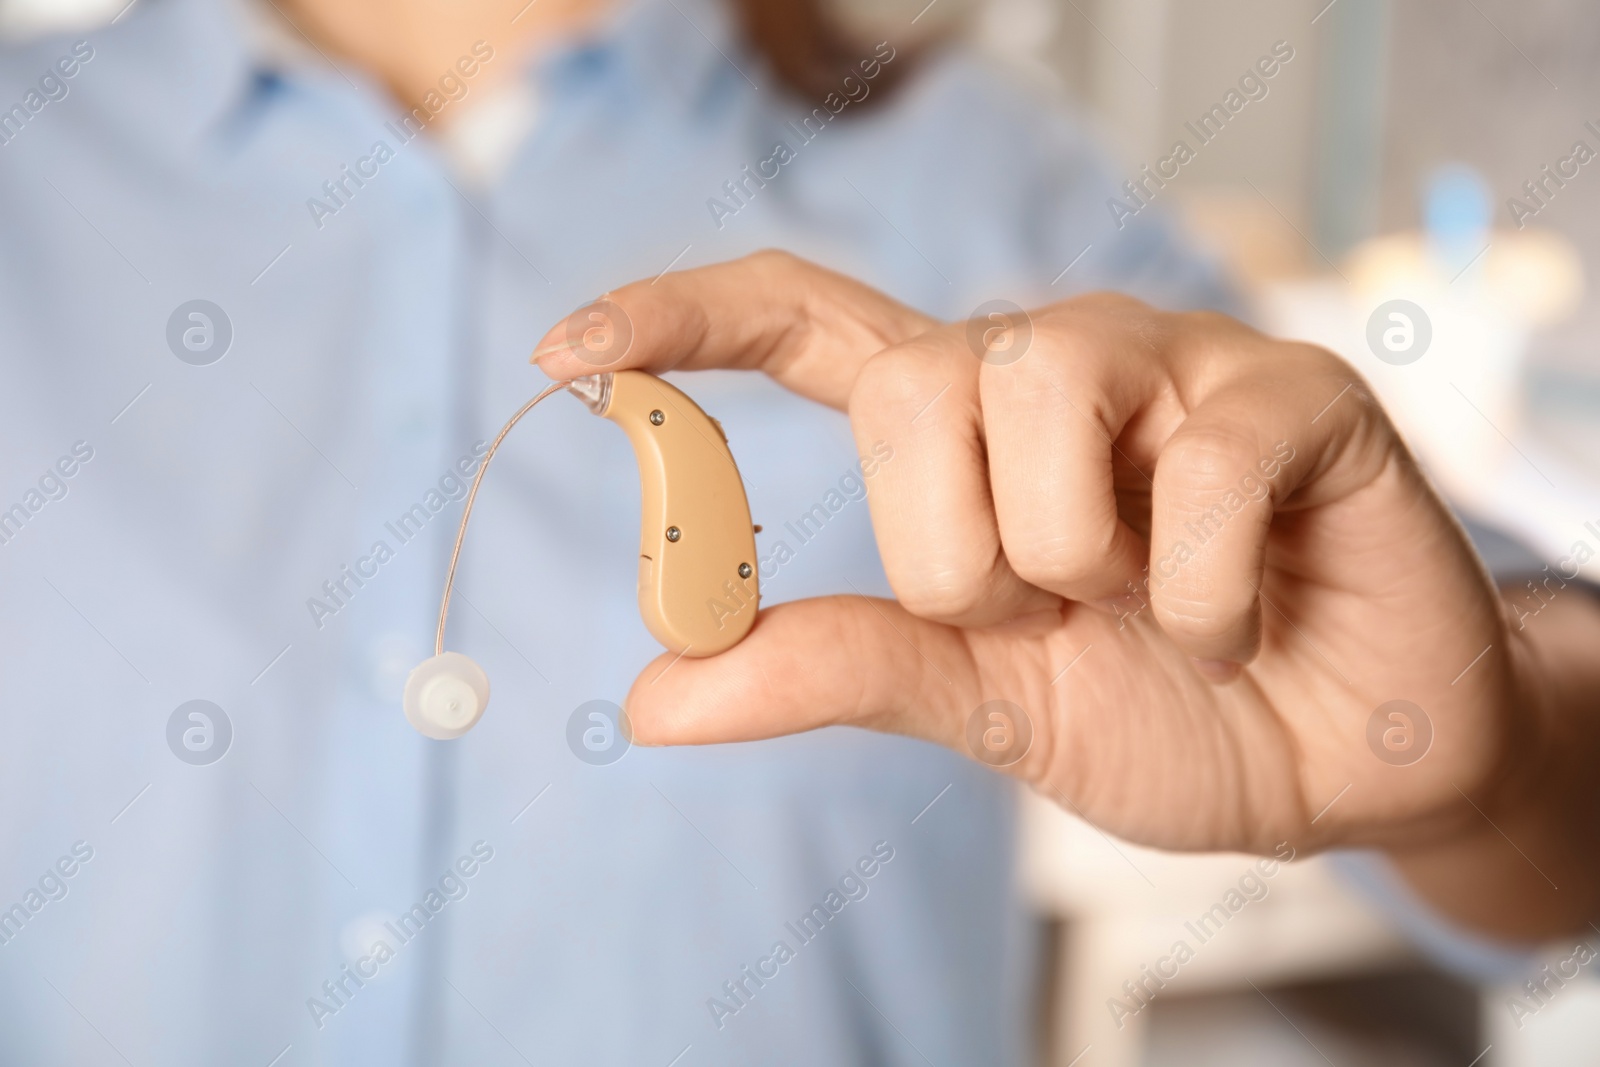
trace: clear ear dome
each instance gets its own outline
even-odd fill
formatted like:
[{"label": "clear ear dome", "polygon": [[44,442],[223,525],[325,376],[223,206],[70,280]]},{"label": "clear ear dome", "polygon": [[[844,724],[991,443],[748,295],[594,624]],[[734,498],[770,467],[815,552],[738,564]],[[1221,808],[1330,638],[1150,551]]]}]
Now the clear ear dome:
[{"label": "clear ear dome", "polygon": [[490,691],[488,678],[480,666],[469,657],[457,652],[444,652],[421,663],[408,675],[403,698],[404,713],[411,725],[425,736],[439,740],[449,740],[462,736],[479,721],[488,703]]}]

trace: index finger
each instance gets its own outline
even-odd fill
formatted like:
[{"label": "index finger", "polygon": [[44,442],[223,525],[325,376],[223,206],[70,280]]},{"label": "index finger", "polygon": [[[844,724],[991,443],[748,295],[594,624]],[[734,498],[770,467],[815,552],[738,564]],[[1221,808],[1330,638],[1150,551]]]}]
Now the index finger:
[{"label": "index finger", "polygon": [[733,261],[628,284],[570,316],[542,337],[531,358],[549,376],[560,381],[591,374],[636,369],[659,373],[673,369],[760,369],[796,394],[844,410],[859,370],[873,354],[940,325],[936,321],[856,281],[783,252],[764,251]]}]

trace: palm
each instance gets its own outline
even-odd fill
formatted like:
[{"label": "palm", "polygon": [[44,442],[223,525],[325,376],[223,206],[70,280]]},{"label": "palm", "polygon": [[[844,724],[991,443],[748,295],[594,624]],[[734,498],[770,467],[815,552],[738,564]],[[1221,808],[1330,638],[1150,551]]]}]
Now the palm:
[{"label": "palm", "polygon": [[[962,634],[985,686],[1036,714],[1036,750],[1016,766],[1039,789],[1121,836],[1160,847],[1270,850],[1278,840],[1302,842],[1337,829],[1345,839],[1365,824],[1423,817],[1483,777],[1501,725],[1494,718],[1507,668],[1494,600],[1444,512],[1430,497],[1422,507],[1403,467],[1390,466],[1379,479],[1346,500],[1279,516],[1268,539],[1262,650],[1237,683],[1216,688],[1197,675],[1186,656],[1144,610],[1119,619],[1070,603],[1048,632],[1022,637],[980,630]],[[1368,744],[1368,722],[1380,704],[1405,699],[1422,708],[1435,734],[1423,759],[1421,745],[1386,762]]]}]

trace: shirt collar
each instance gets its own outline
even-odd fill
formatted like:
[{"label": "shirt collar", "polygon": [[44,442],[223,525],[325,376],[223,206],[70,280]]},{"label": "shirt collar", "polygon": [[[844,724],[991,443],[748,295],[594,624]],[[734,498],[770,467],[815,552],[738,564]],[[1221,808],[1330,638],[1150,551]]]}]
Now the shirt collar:
[{"label": "shirt collar", "polygon": [[245,100],[253,86],[254,68],[234,10],[228,5],[205,0],[142,0],[121,20],[100,32],[117,55],[135,66],[141,112],[159,117],[164,133],[191,142],[202,138]]},{"label": "shirt collar", "polygon": [[600,33],[587,47],[570,48],[555,58],[555,67],[603,59],[614,65],[615,73],[641,95],[695,111],[712,91],[729,78],[742,83],[745,76],[756,77],[754,67],[725,3],[714,0],[632,0],[620,4]]},{"label": "shirt collar", "polygon": [[[260,8],[272,0],[143,0],[113,32],[153,69],[163,72],[151,88],[159,99],[152,113],[164,115],[170,131],[197,141],[214,134],[258,101],[275,77],[315,83],[348,94],[352,84],[387,110],[395,106],[379,87],[347,64],[338,71],[269,9]],[[538,78],[554,95],[595,78],[614,79],[639,98],[694,112],[721,83],[760,77],[724,5],[716,0],[622,0],[600,23],[568,41],[560,42],[530,62],[530,76]]]}]

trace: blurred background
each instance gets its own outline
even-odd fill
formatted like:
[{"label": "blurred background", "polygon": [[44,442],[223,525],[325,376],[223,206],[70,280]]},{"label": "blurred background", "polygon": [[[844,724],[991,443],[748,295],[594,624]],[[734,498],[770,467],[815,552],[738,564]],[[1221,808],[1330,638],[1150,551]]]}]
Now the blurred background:
[{"label": "blurred background", "polygon": [[[1600,6],[1578,0],[1344,0],[1283,3],[1260,0],[998,0],[972,6],[970,31],[996,58],[1081,107],[1131,178],[1195,137],[1190,129],[1276,41],[1292,44],[1295,58],[1154,197],[1224,258],[1247,293],[1258,326],[1335,348],[1375,384],[1436,479],[1460,508],[1555,558],[1596,537],[1583,523],[1600,524],[1600,305],[1588,287],[1600,267],[1600,166],[1578,164],[1577,142],[1600,150]],[[1041,800],[1028,803],[1030,886],[1048,916],[1055,961],[1046,1003],[1053,1064],[1226,1064],[1539,1065],[1600,1063],[1600,989],[1570,984],[1550,1006],[1519,1022],[1509,1005],[1522,991],[1516,969],[1446,967],[1415,949],[1393,914],[1379,914],[1336,859],[1298,864],[1269,881],[1270,895],[1244,909],[1140,1012],[1114,1021],[1108,997],[1133,1005],[1122,988],[1172,947],[1250,869],[1246,857],[1173,858],[1111,840]],[[1369,321],[1394,299],[1410,301],[1429,319],[1432,357],[1369,344]]]},{"label": "blurred background", "polygon": [[[1434,476],[1458,506],[1554,558],[1595,537],[1583,523],[1600,523],[1600,305],[1588,287],[1600,264],[1600,168],[1576,163],[1578,141],[1600,150],[1600,6],[1578,0],[1322,0],[1290,4],[1243,0],[1000,0],[980,6],[974,29],[989,51],[1083,107],[1131,178],[1163,156],[1238,79],[1277,40],[1291,43],[1296,58],[1156,196],[1233,267],[1261,327],[1338,350],[1377,386]],[[1055,1064],[1225,1064],[1543,1065],[1600,1063],[1600,990],[1573,984],[1534,1017],[1516,1018],[1517,969],[1446,968],[1418,953],[1392,916],[1378,913],[1333,860],[1316,860],[1285,872],[1140,1013],[1116,1026],[1105,1002],[1156,960],[1249,869],[1245,857],[1175,858],[1112,841],[1041,801],[1030,803],[1030,884],[1053,923],[1056,967],[1048,1015]],[[1390,299],[1411,301],[1431,320],[1433,359],[1371,346],[1367,324]]]},{"label": "blurred background", "polygon": [[[1377,385],[1440,485],[1462,509],[1556,559],[1600,525],[1600,305],[1588,288],[1600,269],[1600,163],[1587,161],[1600,146],[1600,6],[1585,0],[1003,0],[834,0],[839,19],[865,35],[888,20],[965,38],[1010,72],[1083,114],[1132,180],[1171,155],[1175,141],[1198,145],[1193,127],[1280,41],[1293,55],[1254,98],[1151,196],[1229,265],[1261,327],[1336,349]],[[1416,947],[1403,922],[1354,887],[1356,864],[1322,857],[1247,882],[1252,899],[1201,945],[1192,925],[1250,874],[1253,860],[1243,856],[1173,857],[1114,841],[1045,802],[1026,799],[1025,879],[1040,911],[1039,1023],[1045,1062],[1064,1067],[1245,1063],[1489,1067],[1600,1063],[1600,988],[1571,983],[1551,1005],[1519,1021],[1510,1008],[1522,978],[1511,968],[1449,966]],[[15,35],[114,17],[126,0],[0,0],[0,32]],[[1181,939],[1199,947],[1147,1005],[1130,990]],[[1574,945],[1558,945],[1548,959],[1569,957]]]}]

